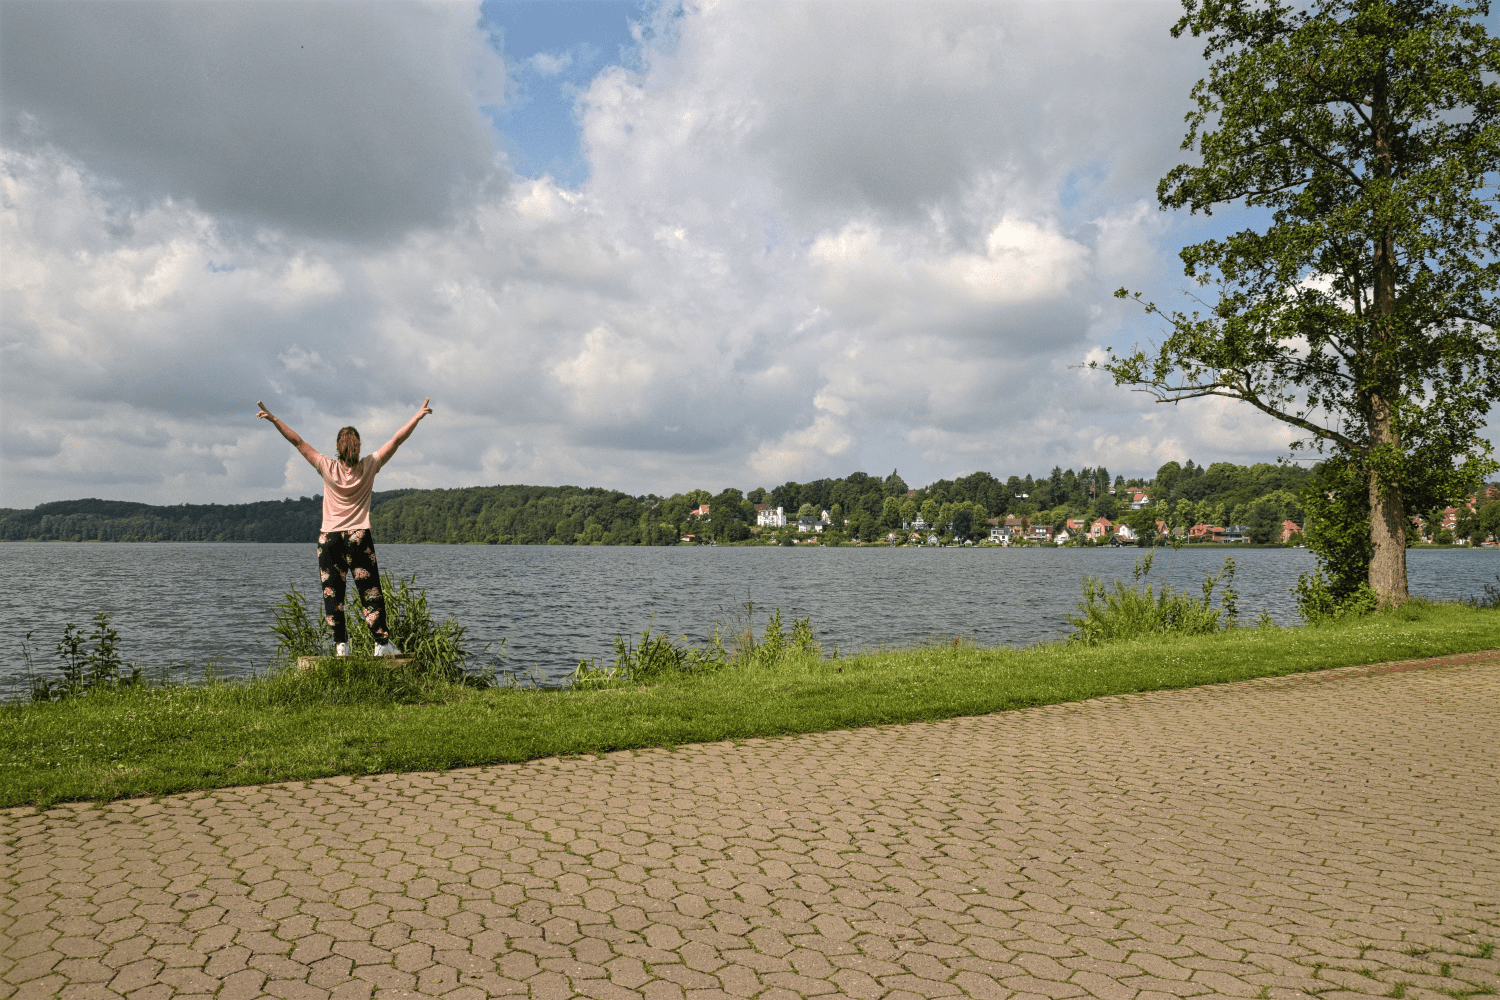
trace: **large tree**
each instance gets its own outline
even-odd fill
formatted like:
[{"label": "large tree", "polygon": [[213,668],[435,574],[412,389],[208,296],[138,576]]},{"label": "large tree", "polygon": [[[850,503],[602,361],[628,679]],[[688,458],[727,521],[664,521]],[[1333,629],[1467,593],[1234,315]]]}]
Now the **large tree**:
[{"label": "large tree", "polygon": [[1210,213],[1215,206],[1242,203],[1265,222],[1182,250],[1185,273],[1207,289],[1201,313],[1145,307],[1168,323],[1161,345],[1109,358],[1104,366],[1117,380],[1168,401],[1215,395],[1241,400],[1305,433],[1304,443],[1354,465],[1368,491],[1368,581],[1384,607],[1407,601],[1405,546],[1408,512],[1460,491],[1493,465],[1481,433],[1488,406],[1500,393],[1495,291],[1500,278],[1493,175],[1500,167],[1500,48],[1478,21],[1489,9],[1407,0],[1323,0],[1307,3],[1184,0],[1185,13],[1172,30],[1205,39],[1209,74],[1195,86],[1183,149],[1197,153],[1198,163],[1176,166],[1157,187],[1160,207]]}]

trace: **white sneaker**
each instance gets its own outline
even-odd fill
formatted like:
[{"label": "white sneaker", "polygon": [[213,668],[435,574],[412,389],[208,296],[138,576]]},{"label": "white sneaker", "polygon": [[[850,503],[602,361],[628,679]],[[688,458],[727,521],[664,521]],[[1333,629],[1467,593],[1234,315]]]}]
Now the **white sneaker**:
[{"label": "white sneaker", "polygon": [[350,653],[350,645],[347,643],[338,643],[336,646],[335,655],[338,657],[347,657]]},{"label": "white sneaker", "polygon": [[385,643],[377,643],[374,649],[374,656],[379,657],[398,657],[402,655],[400,650],[393,643],[387,642]]}]

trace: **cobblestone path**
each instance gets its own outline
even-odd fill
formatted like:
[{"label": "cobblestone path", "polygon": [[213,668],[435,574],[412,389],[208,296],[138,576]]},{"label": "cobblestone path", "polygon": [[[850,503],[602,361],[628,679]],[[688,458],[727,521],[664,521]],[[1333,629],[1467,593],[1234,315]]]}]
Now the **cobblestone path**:
[{"label": "cobblestone path", "polygon": [[1024,997],[1156,1000],[1193,996],[1462,998],[1500,988],[1500,653],[1130,696],[934,723],[426,774],[353,778],[0,814],[0,997],[322,997],[518,995],[540,997]]}]

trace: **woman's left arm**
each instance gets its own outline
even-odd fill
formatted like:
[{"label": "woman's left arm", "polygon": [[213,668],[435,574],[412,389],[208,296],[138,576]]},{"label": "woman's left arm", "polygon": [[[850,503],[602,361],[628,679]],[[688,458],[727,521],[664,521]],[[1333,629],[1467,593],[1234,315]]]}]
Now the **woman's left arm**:
[{"label": "woman's left arm", "polygon": [[409,438],[422,418],[433,412],[429,405],[430,397],[425,399],[423,405],[415,415],[384,445],[376,451],[375,455],[378,465],[383,466],[394,454],[401,444]]}]

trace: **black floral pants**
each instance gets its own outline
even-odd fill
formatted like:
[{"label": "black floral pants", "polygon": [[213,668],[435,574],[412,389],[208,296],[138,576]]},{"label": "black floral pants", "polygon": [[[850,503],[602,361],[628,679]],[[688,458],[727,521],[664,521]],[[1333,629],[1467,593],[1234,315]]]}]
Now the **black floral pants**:
[{"label": "black floral pants", "polygon": [[345,617],[346,573],[351,571],[364,608],[363,617],[377,643],[389,642],[384,600],[379,585],[379,576],[372,535],[369,529],[319,533],[317,551],[326,623],[332,628],[336,644],[349,642]]}]

